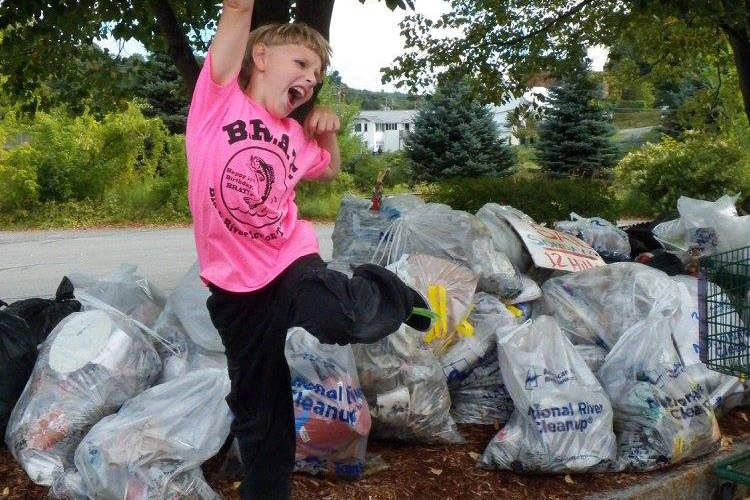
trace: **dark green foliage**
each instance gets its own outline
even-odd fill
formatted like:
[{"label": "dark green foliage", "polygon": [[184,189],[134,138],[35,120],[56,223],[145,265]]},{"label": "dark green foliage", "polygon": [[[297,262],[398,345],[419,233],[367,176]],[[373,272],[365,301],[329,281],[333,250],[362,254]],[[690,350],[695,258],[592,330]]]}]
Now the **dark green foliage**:
[{"label": "dark green foliage", "polygon": [[515,165],[516,159],[514,153],[506,143],[498,137],[498,129],[489,110],[473,98],[468,85],[461,80],[453,80],[440,85],[434,95],[425,102],[414,122],[415,131],[406,138],[405,147],[408,158],[412,161],[415,180],[426,181],[461,176],[465,177],[498,176],[505,174]]},{"label": "dark green foliage", "polygon": [[590,78],[587,66],[582,65],[577,77],[568,79],[550,90],[550,106],[546,118],[540,126],[537,158],[541,166],[553,175],[571,175],[591,177],[604,170],[612,167],[618,159],[617,146],[610,140],[615,131],[600,102],[601,94],[600,86]]},{"label": "dark green foliage", "polygon": [[524,178],[510,177],[501,179],[495,178],[457,179],[435,183],[424,195],[428,201],[448,204],[453,208],[474,213],[484,204],[490,202],[513,206],[525,212],[537,222],[551,222],[568,219],[571,211],[586,216],[599,216],[612,221],[617,221],[619,213],[619,206],[605,182],[575,178],[550,179],[541,177]]},{"label": "dark green foliage", "polygon": [[160,118],[170,132],[177,134],[184,133],[188,109],[190,101],[187,91],[181,79],[178,71],[169,57],[163,53],[155,52],[149,56],[147,60],[140,59],[136,64],[137,70],[137,84],[132,90],[133,95],[140,98],[150,106],[144,110],[144,116]]}]

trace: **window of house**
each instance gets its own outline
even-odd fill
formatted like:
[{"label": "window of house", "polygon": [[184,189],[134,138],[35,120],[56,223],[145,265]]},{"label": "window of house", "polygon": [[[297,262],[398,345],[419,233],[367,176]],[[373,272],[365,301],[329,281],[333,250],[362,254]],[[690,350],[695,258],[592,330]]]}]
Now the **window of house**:
[{"label": "window of house", "polygon": [[368,130],[368,124],[366,123],[363,124],[364,128],[364,131],[367,132]]},{"label": "window of house", "polygon": [[354,130],[355,132],[359,132],[362,131],[362,124],[358,123],[355,123],[354,126]]},{"label": "window of house", "polygon": [[407,131],[411,130],[410,129],[410,125],[409,123],[405,123],[404,125],[404,129]]},{"label": "window of house", "polygon": [[381,123],[376,123],[376,130],[377,132],[381,132],[385,130],[385,125],[387,124]]}]

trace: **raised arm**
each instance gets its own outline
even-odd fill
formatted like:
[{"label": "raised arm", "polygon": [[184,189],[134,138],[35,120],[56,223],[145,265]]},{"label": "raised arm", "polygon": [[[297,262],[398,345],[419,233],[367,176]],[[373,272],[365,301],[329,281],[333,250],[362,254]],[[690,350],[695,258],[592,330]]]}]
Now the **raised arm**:
[{"label": "raised arm", "polygon": [[254,0],[224,0],[222,13],[219,21],[217,30],[210,48],[212,64],[211,76],[213,81],[220,85],[227,84],[240,70],[244,55],[245,49],[249,36],[251,20],[254,4]]}]

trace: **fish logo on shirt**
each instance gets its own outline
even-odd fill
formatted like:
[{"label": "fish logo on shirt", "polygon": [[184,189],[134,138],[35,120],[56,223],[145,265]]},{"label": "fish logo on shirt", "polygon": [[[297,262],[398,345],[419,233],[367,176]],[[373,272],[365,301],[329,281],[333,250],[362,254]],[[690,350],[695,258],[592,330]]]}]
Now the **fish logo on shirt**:
[{"label": "fish logo on shirt", "polygon": [[288,189],[287,182],[289,168],[282,156],[268,148],[252,146],[236,152],[228,161],[221,175],[220,186],[221,202],[234,222],[257,229],[266,228],[271,229],[286,214],[286,204],[282,202],[287,194]]}]

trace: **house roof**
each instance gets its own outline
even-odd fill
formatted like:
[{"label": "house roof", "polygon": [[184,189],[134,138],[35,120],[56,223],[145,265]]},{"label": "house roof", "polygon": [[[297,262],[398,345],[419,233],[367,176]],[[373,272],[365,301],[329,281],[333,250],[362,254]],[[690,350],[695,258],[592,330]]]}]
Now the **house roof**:
[{"label": "house roof", "polygon": [[412,123],[418,111],[416,110],[366,110],[360,112],[356,119],[366,121],[376,123]]}]

